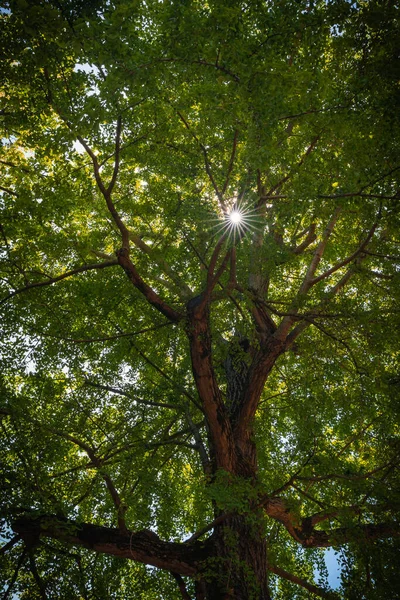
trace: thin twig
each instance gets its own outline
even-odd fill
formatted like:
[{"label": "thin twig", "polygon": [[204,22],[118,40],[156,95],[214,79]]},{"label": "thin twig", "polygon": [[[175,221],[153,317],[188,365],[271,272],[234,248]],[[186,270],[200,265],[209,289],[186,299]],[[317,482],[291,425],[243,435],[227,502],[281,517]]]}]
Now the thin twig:
[{"label": "thin twig", "polygon": [[333,600],[335,599],[339,600],[339,596],[333,592],[327,592],[321,588],[314,585],[299,577],[288,572],[280,567],[274,565],[268,564],[268,570],[273,573],[304,588],[313,594],[322,598],[327,599]]},{"label": "thin twig", "polygon": [[230,176],[232,171],[237,147],[238,135],[238,129],[236,129],[234,134],[234,138],[232,146],[232,150],[226,177],[225,182],[222,189],[222,196],[224,195],[228,187],[229,183]]},{"label": "thin twig", "polygon": [[96,264],[86,265],[77,268],[62,274],[62,275],[52,278],[47,281],[41,282],[37,282],[29,284],[28,285],[18,289],[11,293],[0,301],[0,305],[4,303],[13,297],[26,291],[30,289],[51,285],[57,282],[72,276],[79,273],[85,272],[91,270],[98,270],[109,267],[118,265],[118,261],[115,260],[105,262]]},{"label": "thin twig", "polygon": [[48,337],[79,344],[82,343],[94,343],[107,341],[111,341],[117,339],[128,337],[134,337],[144,333],[157,330],[164,327],[174,325],[174,323],[170,321],[155,326],[142,329],[135,332],[124,333],[101,337],[91,338],[74,338],[59,336],[42,332],[35,332],[34,331],[35,335],[39,335],[44,337]]},{"label": "thin twig", "polygon": [[132,395],[125,391],[111,386],[105,385],[90,381],[85,378],[85,384],[95,388],[103,390],[129,398],[131,400],[141,404],[158,407],[174,409],[182,409],[179,405],[172,404],[152,401],[142,399]]},{"label": "thin twig", "polygon": [[106,191],[108,196],[111,194],[115,185],[117,179],[120,163],[120,142],[122,125],[122,121],[120,115],[117,120],[116,136],[115,145],[115,157],[114,168],[112,178]]}]

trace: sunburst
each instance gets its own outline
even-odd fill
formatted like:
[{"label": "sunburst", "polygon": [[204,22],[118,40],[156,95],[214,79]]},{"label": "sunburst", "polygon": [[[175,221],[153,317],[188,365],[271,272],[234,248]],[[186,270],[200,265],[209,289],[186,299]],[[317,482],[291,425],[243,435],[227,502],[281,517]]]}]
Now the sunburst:
[{"label": "sunburst", "polygon": [[260,217],[259,211],[257,209],[242,201],[236,199],[230,207],[228,211],[223,215],[223,221],[219,220],[219,223],[214,227],[217,227],[217,232],[223,232],[227,234],[229,239],[232,237],[234,242],[238,241],[244,237],[247,233],[261,228]]}]

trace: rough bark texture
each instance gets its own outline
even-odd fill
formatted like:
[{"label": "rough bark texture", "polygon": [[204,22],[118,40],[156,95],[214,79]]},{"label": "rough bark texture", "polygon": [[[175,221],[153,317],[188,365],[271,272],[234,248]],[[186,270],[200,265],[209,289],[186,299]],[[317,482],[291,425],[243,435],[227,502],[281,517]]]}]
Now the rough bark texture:
[{"label": "rough bark texture", "polygon": [[207,585],[207,600],[269,600],[267,572],[267,543],[261,526],[263,521],[256,518],[251,520],[241,515],[236,515],[229,518],[221,525],[217,527],[214,535],[213,556],[209,559],[210,565],[217,574]]},{"label": "rough bark texture", "polygon": [[200,565],[207,555],[206,544],[199,542],[186,545],[163,541],[153,532],[146,530],[135,532],[122,532],[118,529],[104,527],[86,523],[79,523],[52,515],[35,517],[22,517],[13,522],[13,528],[24,540],[28,546],[34,545],[43,537],[47,537],[89,549],[100,553],[104,553],[118,557],[137,561],[184,575],[193,576],[199,571]]},{"label": "rough bark texture", "polygon": [[[222,469],[236,477],[241,477],[254,484],[257,478],[257,464],[255,444],[252,439],[252,422],[264,383],[277,357],[283,350],[283,344],[274,340],[264,350],[257,353],[251,351],[248,340],[239,338],[236,345],[231,343],[225,366],[227,381],[227,394],[225,399],[217,383],[212,360],[212,344],[210,326],[210,307],[206,296],[198,296],[187,304],[187,330],[190,346],[193,373],[198,393],[207,419],[212,462],[215,470]],[[209,600],[235,599],[240,600],[269,600],[267,573],[267,546],[263,530],[263,516],[254,505],[251,517],[232,514],[216,527],[211,540],[210,554],[203,568],[203,578],[206,583],[205,597]]]}]

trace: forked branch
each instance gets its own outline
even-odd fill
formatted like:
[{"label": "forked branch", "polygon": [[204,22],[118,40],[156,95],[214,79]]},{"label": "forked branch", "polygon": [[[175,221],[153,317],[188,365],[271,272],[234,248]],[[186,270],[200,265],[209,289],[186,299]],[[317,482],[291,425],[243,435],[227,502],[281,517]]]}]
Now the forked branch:
[{"label": "forked branch", "polygon": [[327,245],[329,238],[331,235],[338,219],[341,211],[341,207],[337,207],[334,212],[325,230],[321,241],[318,245],[308,269],[305,277],[301,286],[299,290],[299,295],[303,295],[307,293],[310,288],[313,284],[313,278],[317,268],[320,262]]},{"label": "forked branch", "polygon": [[375,222],[368,234],[366,238],[355,252],[348,257],[342,261],[338,263],[317,277],[312,279],[311,285],[314,285],[319,282],[328,277],[335,272],[348,264],[361,254],[366,247],[373,236],[375,231],[378,224]]},{"label": "forked branch", "polygon": [[328,530],[320,530],[313,527],[316,523],[342,514],[357,513],[357,507],[346,507],[304,518],[299,522],[297,512],[292,510],[287,501],[283,498],[275,497],[264,500],[264,509],[267,515],[281,523],[293,539],[306,548],[318,547],[323,548],[344,544],[356,539],[363,539],[365,543],[370,543],[376,540],[400,537],[400,524],[395,521],[391,522],[356,524],[352,526],[335,528]]},{"label": "forked branch", "polygon": [[115,164],[112,178],[108,187],[106,187],[100,173],[100,165],[96,155],[83,137],[78,135],[77,138],[91,159],[92,161],[94,174],[97,185],[106,202],[107,207],[115,223],[121,234],[123,248],[129,249],[129,231],[118,212],[112,200],[112,192],[115,185],[119,169],[120,133],[121,135],[121,122],[119,118],[117,125],[117,132],[115,158]]},{"label": "forked branch", "polygon": [[217,468],[221,468],[229,472],[234,471],[235,459],[235,447],[232,429],[227,410],[217,380],[212,359],[212,353],[210,323],[210,309],[209,302],[201,295],[189,301],[187,308],[187,333],[190,345],[191,360],[193,374],[198,394],[201,401],[202,409],[206,417],[212,444],[212,457]]}]

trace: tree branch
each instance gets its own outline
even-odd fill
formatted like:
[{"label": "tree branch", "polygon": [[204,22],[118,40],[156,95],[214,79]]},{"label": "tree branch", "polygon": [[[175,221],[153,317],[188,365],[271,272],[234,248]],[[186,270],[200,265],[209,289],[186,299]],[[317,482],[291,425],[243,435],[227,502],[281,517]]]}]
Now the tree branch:
[{"label": "tree branch", "polygon": [[46,591],[46,587],[44,583],[41,578],[37,569],[35,558],[32,550],[29,553],[29,558],[30,570],[37,584],[42,600],[47,600],[48,598]]},{"label": "tree branch", "polygon": [[290,250],[296,255],[302,254],[316,239],[317,237],[315,233],[316,226],[314,222],[310,226],[304,233],[307,233],[307,235],[302,243],[295,247]]},{"label": "tree branch", "polygon": [[196,141],[200,148],[203,153],[206,171],[207,174],[219,201],[220,206],[222,211],[224,215],[228,213],[226,205],[223,198],[223,195],[220,191],[217,185],[211,170],[211,168],[206,147],[201,143],[199,139],[196,135],[192,130],[188,122],[185,118],[180,111],[177,111],[178,116],[195,141]]},{"label": "tree branch", "polygon": [[303,295],[307,293],[307,292],[313,284],[313,277],[324,253],[326,246],[335,226],[338,219],[341,211],[341,207],[337,207],[334,212],[324,232],[321,242],[319,243],[302,284],[299,290],[299,295]]},{"label": "tree branch", "polygon": [[183,315],[179,313],[171,307],[164,301],[160,297],[140,276],[135,266],[129,258],[129,252],[128,248],[122,247],[117,253],[118,262],[123,268],[129,279],[138,290],[143,294],[147,301],[172,322],[179,322],[183,317]]},{"label": "tree branch", "polygon": [[119,168],[119,141],[121,128],[121,124],[119,120],[119,127],[117,124],[117,131],[116,148],[114,172],[112,179],[108,187],[106,189],[100,174],[100,166],[97,157],[84,138],[78,135],[77,138],[82,145],[92,161],[95,179],[98,187],[106,202],[107,207],[122,236],[122,248],[128,250],[129,248],[129,231],[122,220],[111,198],[111,193],[116,181]]},{"label": "tree branch", "polygon": [[[318,245],[315,251],[312,259],[297,295],[297,299],[302,296],[306,295],[313,284],[314,280],[314,275],[324,253],[326,246],[338,219],[341,211],[341,207],[337,207],[334,212],[325,230],[321,241]],[[284,317],[277,330],[276,335],[280,340],[286,340],[286,347],[289,348],[299,334],[307,327],[309,323],[300,323],[293,332],[289,336],[288,334],[293,324],[297,318],[296,302],[292,304],[292,314]],[[335,286],[331,291],[331,295],[336,294],[340,288]],[[343,280],[343,286],[351,276],[352,272],[347,279]]]},{"label": "tree branch", "polygon": [[105,482],[117,511],[118,524],[122,532],[127,530],[124,518],[124,514],[128,508],[123,504],[117,491],[109,475],[100,469],[103,467],[103,461],[97,457],[94,449],[84,442],[74,436],[52,427],[44,426],[45,429],[54,434],[67,440],[68,440],[77,445],[85,451],[92,463],[99,471],[101,476]]},{"label": "tree branch", "polygon": [[9,189],[2,186],[0,186],[0,190],[4,192],[14,196],[14,197],[18,197],[19,195],[19,194]]},{"label": "tree branch", "polygon": [[201,561],[208,555],[203,543],[194,543],[190,545],[161,541],[155,533],[148,530],[136,532],[126,531],[85,523],[80,523],[52,515],[44,515],[37,517],[30,515],[24,515],[14,521],[12,529],[24,539],[35,540],[45,537],[86,548],[93,551],[132,560],[184,575],[193,576],[198,572]]},{"label": "tree branch", "polygon": [[198,426],[194,423],[192,419],[190,413],[189,408],[187,405],[185,414],[190,428],[196,443],[196,448],[199,453],[204,472],[207,474],[211,474],[211,463],[202,439],[200,433]]},{"label": "tree branch", "polygon": [[301,586],[313,594],[322,598],[329,600],[339,599],[339,597],[336,593],[332,592],[327,592],[321,588],[316,586],[297,576],[290,573],[279,567],[274,565],[268,564],[268,570],[278,576],[294,583]]},{"label": "tree branch", "polygon": [[[279,192],[282,187],[289,179],[294,171],[291,171],[285,176],[267,192],[267,194],[262,196],[259,201],[258,205],[261,206],[266,201],[268,197],[274,197],[274,193],[277,191]],[[309,146],[298,163],[297,162],[296,169],[302,166],[302,165],[308,156],[314,149],[321,135],[316,135]]]},{"label": "tree branch", "polygon": [[167,320],[167,322],[156,325],[152,327],[144,328],[140,330],[133,332],[116,334],[108,336],[99,337],[93,338],[75,338],[52,335],[47,333],[34,331],[35,334],[45,337],[49,337],[79,344],[90,343],[94,343],[107,341],[111,341],[122,338],[128,337],[134,337],[142,334],[148,332],[157,330],[164,327],[173,325],[173,322]]},{"label": "tree branch", "polygon": [[235,436],[240,446],[251,443],[252,431],[251,424],[255,415],[265,383],[278,358],[285,350],[285,342],[277,337],[278,329],[272,335],[268,335],[255,355],[249,370],[242,400],[235,415],[233,415]]},{"label": "tree branch", "polygon": [[223,244],[226,239],[227,235],[223,234],[219,239],[215,247],[212,255],[210,261],[207,273],[207,286],[210,284],[214,276],[214,273],[217,261]]},{"label": "tree branch", "polygon": [[365,240],[361,244],[357,250],[351,255],[342,261],[338,263],[317,277],[313,278],[310,285],[314,285],[319,282],[328,277],[335,272],[344,266],[353,261],[356,257],[360,255],[367,245],[373,236],[375,231],[378,224],[374,223]]},{"label": "tree branch", "polygon": [[218,269],[213,278],[208,281],[206,289],[203,295],[203,302],[207,302],[209,299],[215,287],[222,275],[226,269],[229,262],[232,256],[233,249],[231,247],[226,253]]},{"label": "tree branch", "polygon": [[201,410],[201,408],[194,398],[186,389],[186,388],[178,384],[171,378],[157,365],[132,342],[130,341],[131,346],[145,361],[148,364],[153,368],[165,379],[169,382],[171,386],[181,392],[185,396],[192,402]]},{"label": "tree branch", "polygon": [[96,264],[86,265],[77,268],[67,272],[57,277],[51,278],[44,282],[35,282],[16,290],[0,301],[0,305],[4,303],[13,297],[30,289],[51,285],[57,282],[72,276],[79,273],[85,272],[91,270],[98,270],[109,267],[118,265],[118,261],[114,260],[105,262]]},{"label": "tree branch", "polygon": [[229,472],[233,472],[235,460],[235,447],[230,420],[217,381],[212,360],[212,353],[210,323],[210,309],[209,302],[204,302],[203,296],[201,295],[187,302],[187,333],[190,345],[192,369],[197,389],[208,424],[211,441],[211,454],[215,467],[224,469]]},{"label": "tree branch", "polygon": [[234,134],[234,138],[232,146],[232,150],[226,177],[225,182],[222,189],[222,196],[224,196],[229,184],[229,180],[232,170],[235,158],[236,151],[237,147],[238,135],[238,129],[236,129]]},{"label": "tree branch", "polygon": [[176,572],[171,571],[171,574],[177,583],[183,600],[191,600],[191,598],[188,593],[183,579],[179,573],[174,573]]},{"label": "tree branch", "polygon": [[16,581],[18,576],[19,571],[24,561],[27,554],[27,550],[25,547],[21,554],[18,561],[11,580],[3,596],[2,595],[2,600],[6,600],[9,598],[12,588]]},{"label": "tree branch", "polygon": [[189,286],[175,273],[171,267],[165,260],[165,259],[158,255],[156,257],[154,250],[150,247],[137,235],[130,232],[129,237],[130,239],[137,247],[148,255],[164,272],[174,282],[178,289],[182,294],[183,299],[187,299],[191,297],[193,293]]},{"label": "tree branch", "polygon": [[[267,515],[283,524],[286,529],[293,539],[299,543],[304,547],[319,547],[324,548],[341,545],[353,540],[361,538],[365,543],[369,543],[379,539],[385,539],[393,537],[400,537],[400,524],[396,522],[372,524],[368,523],[346,527],[336,528],[326,531],[315,529],[313,519],[318,522],[318,517],[315,515],[304,518],[299,522],[297,511],[292,511],[288,503],[284,498],[275,497],[273,498],[269,497],[263,501],[264,509]],[[343,507],[325,515],[327,520],[330,516],[335,516],[340,513],[349,512],[349,507]],[[353,513],[357,507],[351,507]],[[325,520],[321,517],[320,521]]]},{"label": "tree branch", "polygon": [[230,512],[228,513],[224,513],[220,515],[216,518],[213,521],[196,532],[186,540],[185,539],[184,543],[188,544],[193,542],[212,529],[213,529],[222,522],[229,517],[234,514]]},{"label": "tree branch", "polygon": [[126,397],[140,404],[157,407],[174,409],[174,410],[183,408],[178,405],[174,404],[145,400],[132,395],[120,389],[90,381],[85,378],[85,384],[95,388],[103,390]]},{"label": "tree branch", "polygon": [[117,120],[116,136],[115,145],[115,157],[114,168],[112,178],[106,191],[107,195],[110,196],[112,192],[116,182],[118,174],[120,163],[120,143],[122,124],[121,116],[119,116]]}]

